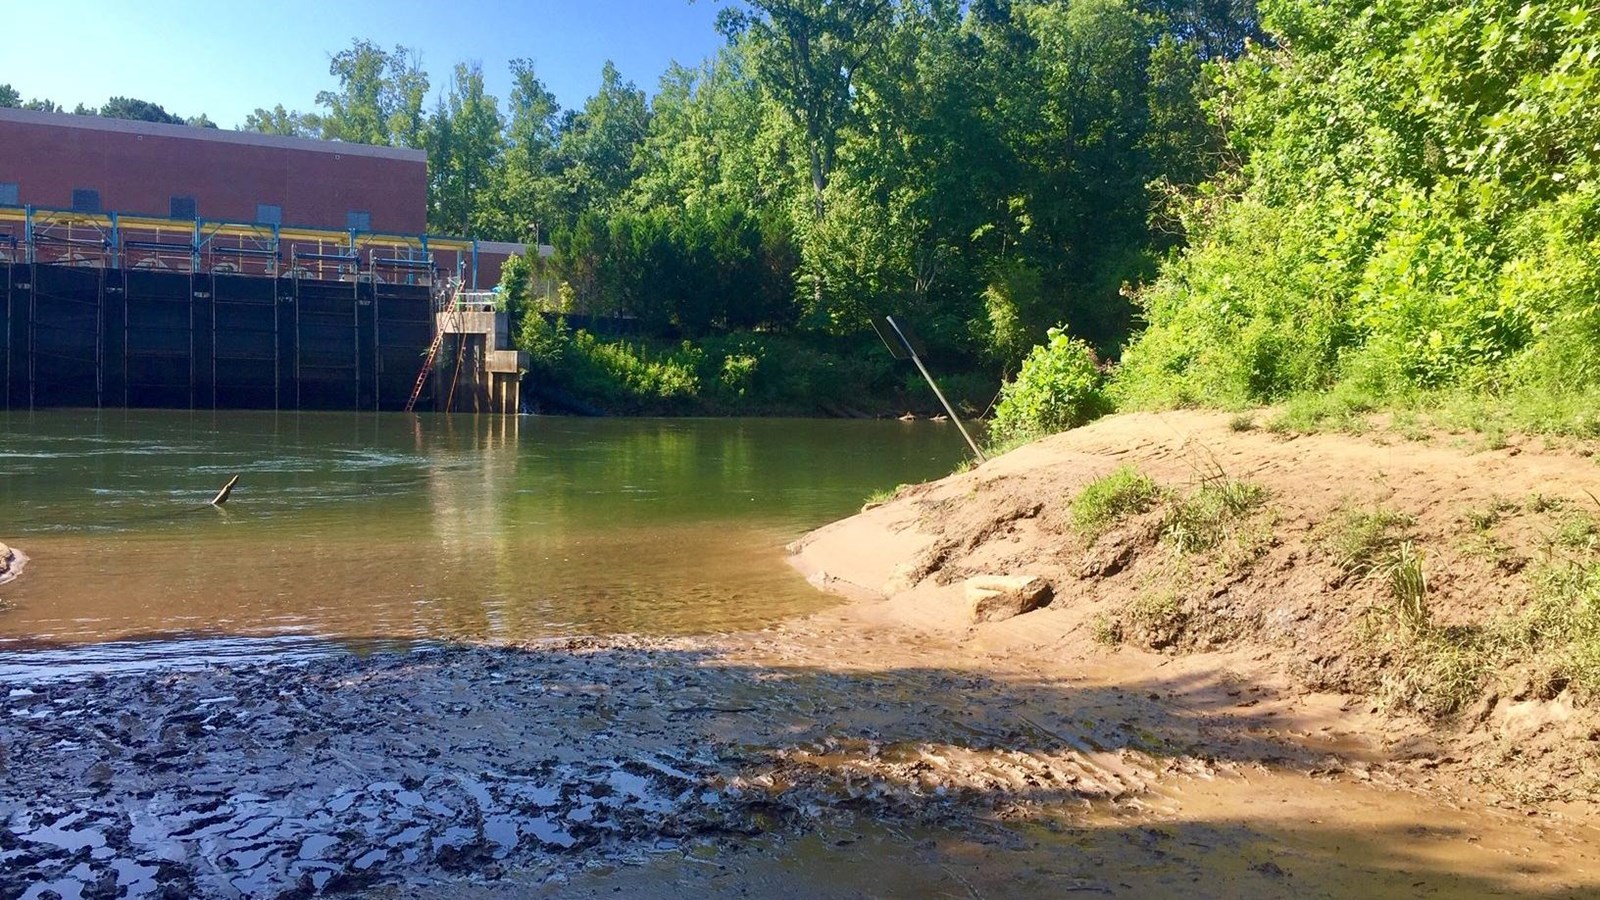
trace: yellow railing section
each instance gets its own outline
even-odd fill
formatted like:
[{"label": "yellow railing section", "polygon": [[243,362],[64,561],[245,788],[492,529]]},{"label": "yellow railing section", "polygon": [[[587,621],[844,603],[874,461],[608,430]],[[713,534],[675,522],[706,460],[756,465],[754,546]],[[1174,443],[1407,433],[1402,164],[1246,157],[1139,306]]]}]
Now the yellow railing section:
[{"label": "yellow railing section", "polygon": [[430,280],[438,273],[456,277],[468,288],[477,288],[480,242],[471,238],[331,229],[200,219],[188,220],[112,212],[97,213],[29,206],[0,206],[0,262],[57,264],[184,271],[346,278]]}]

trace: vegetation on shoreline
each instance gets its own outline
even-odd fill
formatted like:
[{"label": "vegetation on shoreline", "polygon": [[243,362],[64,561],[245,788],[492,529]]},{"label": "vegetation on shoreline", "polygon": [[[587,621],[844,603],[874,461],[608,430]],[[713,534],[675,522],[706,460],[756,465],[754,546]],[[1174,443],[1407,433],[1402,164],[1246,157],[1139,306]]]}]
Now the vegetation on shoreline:
[{"label": "vegetation on shoreline", "polygon": [[1468,4],[1432,0],[1262,0],[1262,26],[1268,37],[1237,60],[1213,68],[1208,113],[1226,132],[1225,164],[1200,189],[1174,197],[1188,241],[1135,296],[1148,327],[1132,339],[1107,387],[1119,408],[1286,405],[1268,428],[1281,431],[1361,429],[1372,411],[1395,410],[1442,425],[1502,433],[1511,430],[1600,437],[1600,141],[1600,114],[1589,100],[1600,85],[1600,16],[1570,3],[1503,1]]},{"label": "vegetation on shoreline", "polygon": [[[1285,406],[1263,425],[1277,432],[1362,428],[1375,410],[1451,427],[1600,437],[1600,106],[1600,14],[1553,0],[1224,0],[983,0],[755,0],[722,10],[723,50],[695,67],[673,65],[649,93],[608,63],[591,98],[564,111],[528,60],[514,60],[507,102],[486,93],[481,69],[461,64],[437,87],[413,50],[358,40],[334,55],[314,112],[257,109],[243,128],[428,150],[430,228],[501,240],[549,240],[556,252],[512,269],[508,291],[549,284],[544,312],[628,320],[633,338],[571,334],[563,358],[580,366],[554,388],[619,412],[883,412],[915,402],[922,389],[877,361],[867,322],[889,312],[916,323],[943,372],[970,379],[973,414],[1011,374],[992,435],[1000,446],[1076,425],[1113,409]],[[153,102],[115,97],[95,114],[178,121]],[[524,347],[549,364],[549,338]],[[0,106],[24,101],[0,84]]]},{"label": "vegetation on shoreline", "polygon": [[[530,353],[530,375],[540,404],[558,411],[569,403],[617,414],[662,415],[777,415],[867,417],[937,409],[937,402],[914,368],[897,365],[873,338],[800,334],[744,332],[708,336],[697,341],[647,337],[601,337],[587,330],[571,328],[566,319],[534,313],[523,316],[517,337],[519,347]],[[968,409],[981,409],[993,394],[994,383],[981,375],[957,375],[940,379],[946,397]]]}]

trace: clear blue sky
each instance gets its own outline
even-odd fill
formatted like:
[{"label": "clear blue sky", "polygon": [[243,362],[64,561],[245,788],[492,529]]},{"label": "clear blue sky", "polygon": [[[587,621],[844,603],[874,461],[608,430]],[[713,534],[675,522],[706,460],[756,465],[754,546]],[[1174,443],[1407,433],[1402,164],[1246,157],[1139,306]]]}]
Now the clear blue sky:
[{"label": "clear blue sky", "polygon": [[158,102],[170,112],[185,117],[204,112],[223,128],[236,127],[256,107],[311,110],[317,91],[335,87],[328,70],[329,56],[360,36],[388,49],[397,44],[420,50],[435,94],[447,84],[451,68],[458,60],[482,64],[489,91],[504,102],[509,92],[508,60],[528,57],[564,108],[576,107],[597,88],[603,61],[613,59],[624,77],[652,94],[670,60],[694,66],[723,44],[713,25],[722,0],[442,0],[428,4],[406,0],[274,0],[254,3],[178,0],[152,4],[111,0],[55,2],[5,3],[0,19],[8,36],[0,56],[0,83],[11,83],[25,99],[46,96],[69,110],[79,103],[97,107],[116,94]]}]

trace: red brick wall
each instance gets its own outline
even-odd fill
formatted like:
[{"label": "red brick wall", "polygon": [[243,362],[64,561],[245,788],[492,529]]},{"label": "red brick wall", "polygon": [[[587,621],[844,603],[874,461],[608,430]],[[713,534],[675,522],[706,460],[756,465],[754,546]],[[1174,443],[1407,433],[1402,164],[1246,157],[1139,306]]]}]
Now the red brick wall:
[{"label": "red brick wall", "polygon": [[75,187],[99,190],[102,211],[167,216],[172,196],[194,196],[200,218],[253,223],[260,203],[282,207],[282,224],[344,230],[349,210],[370,212],[373,231],[420,233],[426,229],[426,159],[422,152],[248,134],[0,109],[0,182],[18,183],[20,204],[70,209]]}]

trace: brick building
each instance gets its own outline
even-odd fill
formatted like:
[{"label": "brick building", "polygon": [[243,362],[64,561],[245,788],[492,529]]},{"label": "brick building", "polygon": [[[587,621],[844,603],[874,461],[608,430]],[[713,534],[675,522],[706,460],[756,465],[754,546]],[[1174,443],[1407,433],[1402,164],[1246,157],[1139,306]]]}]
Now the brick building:
[{"label": "brick building", "polygon": [[[142,218],[283,227],[300,233],[327,232],[330,242],[353,230],[368,235],[422,236],[426,230],[428,175],[425,151],[185,126],[0,108],[0,207],[23,207]],[[439,271],[462,274],[469,286],[486,289],[498,283],[503,260],[526,249],[520,244],[452,239],[434,240],[431,255]]]},{"label": "brick building", "polygon": [[426,231],[427,161],[424,151],[64,114],[0,108],[0,204],[189,219],[200,218],[232,222],[417,234]]}]

